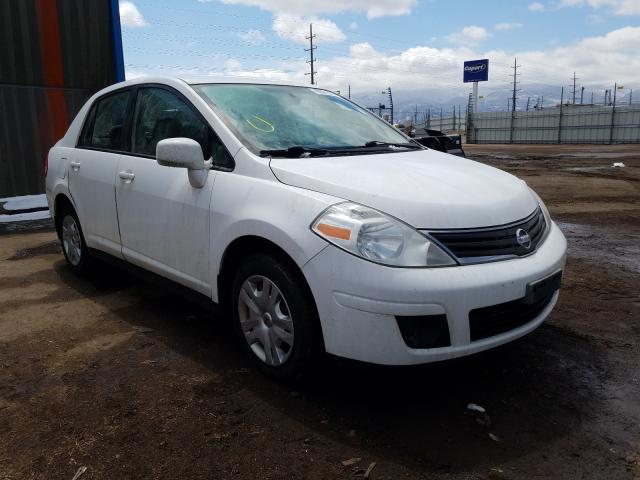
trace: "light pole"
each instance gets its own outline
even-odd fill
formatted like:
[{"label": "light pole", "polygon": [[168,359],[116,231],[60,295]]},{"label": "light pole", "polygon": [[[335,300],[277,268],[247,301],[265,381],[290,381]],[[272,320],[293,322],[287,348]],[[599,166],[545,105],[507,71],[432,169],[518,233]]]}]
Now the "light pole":
[{"label": "light pole", "polygon": [[388,95],[389,102],[390,116],[390,122],[393,126],[394,122],[394,116],[393,103],[391,87],[390,86],[388,87],[380,93]]}]

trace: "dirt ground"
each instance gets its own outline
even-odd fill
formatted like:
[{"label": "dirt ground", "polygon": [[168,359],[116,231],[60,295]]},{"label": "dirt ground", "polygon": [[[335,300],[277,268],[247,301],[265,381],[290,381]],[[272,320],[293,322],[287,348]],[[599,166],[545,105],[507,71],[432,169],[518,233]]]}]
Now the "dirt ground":
[{"label": "dirt ground", "polygon": [[[331,361],[320,375],[294,388],[274,383],[249,368],[226,329],[207,310],[166,289],[106,266],[91,282],[72,275],[66,268],[52,229],[17,230],[6,226],[0,236],[0,479],[71,479],[82,465],[87,468],[81,479],[187,478],[192,479],[300,479],[361,478],[372,462],[376,463],[369,479],[520,479],[527,478],[608,479],[640,479],[640,146],[467,146],[471,158],[502,168],[524,179],[540,193],[567,236],[570,250],[563,288],[557,308],[544,326],[515,344],[464,360],[412,368],[385,368]],[[466,409],[470,401],[485,408],[487,416]],[[343,467],[342,460],[361,458],[359,462]],[[612,162],[624,162],[625,168],[612,168]]]}]

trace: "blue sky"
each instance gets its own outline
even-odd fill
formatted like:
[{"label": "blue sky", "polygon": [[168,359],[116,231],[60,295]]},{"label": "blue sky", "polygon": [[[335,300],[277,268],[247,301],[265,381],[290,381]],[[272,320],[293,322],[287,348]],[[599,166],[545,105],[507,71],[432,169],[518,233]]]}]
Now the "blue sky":
[{"label": "blue sky", "polygon": [[487,90],[507,88],[513,59],[517,55],[523,86],[568,85],[570,76],[576,71],[580,81],[590,89],[603,88],[616,81],[632,89],[640,66],[640,0],[467,1],[415,0],[135,0],[120,2],[127,76],[178,73],[244,75],[308,82],[304,36],[311,21],[316,32],[318,85],[343,91],[351,84],[354,90],[375,92],[389,84],[398,89],[460,93],[469,89],[461,83],[462,61],[487,57],[491,60],[490,81],[482,87]]}]

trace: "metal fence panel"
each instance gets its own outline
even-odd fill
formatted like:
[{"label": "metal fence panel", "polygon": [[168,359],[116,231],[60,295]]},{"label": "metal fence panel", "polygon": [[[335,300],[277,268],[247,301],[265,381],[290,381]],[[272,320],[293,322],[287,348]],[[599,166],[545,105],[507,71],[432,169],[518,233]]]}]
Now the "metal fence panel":
[{"label": "metal fence panel", "polygon": [[47,94],[54,90],[62,91],[71,120],[91,94],[88,90],[59,89],[42,87],[30,87],[0,85],[0,197],[44,192],[44,179],[43,168],[45,156],[52,145],[57,139]]},{"label": "metal fence panel", "polygon": [[81,106],[92,93],[116,81],[116,71],[114,35],[119,38],[120,33],[112,24],[110,0],[1,0],[0,5],[0,41],[3,51],[0,57],[0,197],[44,192],[43,160],[50,147],[61,137]]},{"label": "metal fence panel", "polygon": [[466,132],[469,143],[555,143],[578,144],[640,143],[640,105],[602,106],[564,105],[562,108],[558,107],[541,110],[508,112],[487,112],[472,114],[470,121],[472,132]]}]

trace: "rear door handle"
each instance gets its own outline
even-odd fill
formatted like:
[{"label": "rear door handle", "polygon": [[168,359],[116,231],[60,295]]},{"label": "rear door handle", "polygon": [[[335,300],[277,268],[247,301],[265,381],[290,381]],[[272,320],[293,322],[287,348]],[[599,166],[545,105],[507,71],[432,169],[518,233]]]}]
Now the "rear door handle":
[{"label": "rear door handle", "polygon": [[135,176],[135,174],[130,170],[125,170],[127,171],[122,171],[118,173],[119,177],[125,182],[123,183],[130,183],[134,180]]},{"label": "rear door handle", "polygon": [[78,171],[80,169],[81,163],[77,161],[70,161],[69,165],[70,165],[72,170],[74,171]]}]

